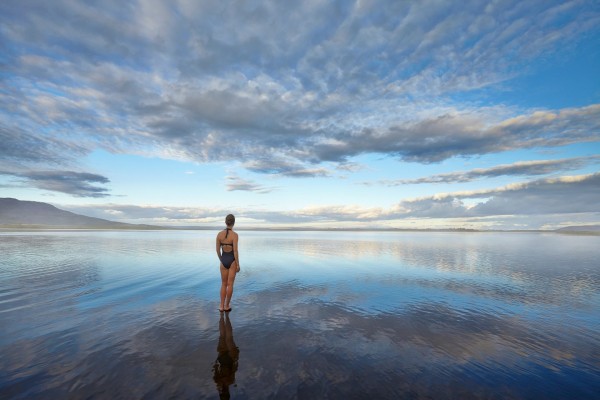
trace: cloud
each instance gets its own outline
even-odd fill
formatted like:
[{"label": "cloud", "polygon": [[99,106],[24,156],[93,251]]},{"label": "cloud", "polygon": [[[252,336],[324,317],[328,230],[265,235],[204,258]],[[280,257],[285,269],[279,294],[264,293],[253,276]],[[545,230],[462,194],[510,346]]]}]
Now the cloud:
[{"label": "cloud", "polygon": [[168,206],[146,205],[133,205],[108,203],[99,205],[95,204],[91,205],[55,205],[58,207],[77,213],[88,216],[133,223],[144,222],[158,224],[198,224],[207,223],[213,225],[217,223],[222,223],[224,216],[228,214],[229,210],[219,208]]},{"label": "cloud", "polygon": [[77,158],[86,154],[90,151],[86,146],[66,138],[46,135],[35,134],[24,129],[17,127],[4,124],[0,121],[0,166],[5,169],[9,168],[20,169],[25,165],[67,165],[76,162]]},{"label": "cloud", "polygon": [[580,142],[600,141],[600,104],[574,109],[566,109],[558,112],[540,111],[504,120],[491,124],[483,118],[467,113],[448,114],[410,124],[393,126],[381,129],[365,129],[353,135],[335,137],[336,143],[314,143],[314,151],[318,159],[330,161],[343,161],[349,157],[365,153],[376,153],[394,155],[404,160],[425,163],[438,162],[451,157],[477,155],[527,148],[560,146]]},{"label": "cloud", "polygon": [[[512,229],[530,229],[563,226],[570,221],[600,221],[600,173],[542,179],[490,189],[445,193],[412,199],[405,199],[389,208],[348,205],[334,205],[314,206],[288,211],[252,209],[239,209],[235,211],[237,218],[245,221],[244,227],[279,226],[346,227],[375,227],[407,227],[416,222],[418,227],[454,226],[453,220],[464,226]],[[121,222],[139,222],[159,224],[186,224],[214,226],[222,221],[223,216],[232,211],[220,208],[145,206],[107,204],[103,206],[61,206],[71,211],[101,218],[114,219],[117,215]]]},{"label": "cloud", "polygon": [[[599,162],[600,156],[590,156],[588,157],[582,157],[552,160],[541,160],[517,162],[512,164],[501,165],[489,168],[480,168],[467,171],[463,171],[440,174],[414,179],[383,180],[377,182],[389,186],[395,186],[411,184],[446,183],[468,182],[482,178],[492,178],[502,176],[528,176],[552,174],[561,171],[578,169],[592,162]],[[372,184],[368,182],[365,184]]]},{"label": "cloud", "polygon": [[64,193],[77,197],[84,197],[99,198],[109,196],[108,189],[96,185],[105,184],[110,182],[108,178],[100,175],[90,173],[70,171],[47,171],[37,170],[27,172],[15,173],[0,171],[0,175],[6,175],[13,176],[21,180],[22,184],[35,187],[39,189]]},{"label": "cloud", "polygon": [[[529,182],[508,185],[499,188],[436,194],[437,195],[405,200],[400,203],[404,216],[409,217],[430,218],[434,217],[455,218],[509,215],[528,215],[592,213],[600,213],[600,172],[594,174],[541,179]],[[469,206],[463,202],[468,199],[480,200],[475,206]]]},{"label": "cloud", "polygon": [[13,187],[18,186],[32,187],[44,190],[63,193],[78,197],[100,198],[110,196],[109,189],[100,186],[110,183],[109,179],[101,175],[81,171],[49,169],[56,167],[68,167],[77,166],[79,158],[88,154],[93,147],[84,140],[78,141],[68,137],[57,135],[33,134],[22,128],[4,125],[0,121],[0,175],[10,176],[16,179],[18,183],[9,185]]},{"label": "cloud", "polygon": [[341,163],[336,166],[336,169],[340,171],[351,172],[356,172],[362,170],[366,168],[366,166],[355,162],[347,162],[345,163]]},{"label": "cloud", "polygon": [[319,177],[330,175],[330,171],[324,168],[308,168],[304,166],[301,163],[274,158],[275,159],[264,159],[258,158],[243,164],[244,167],[250,171],[262,173],[277,174],[290,177]]},{"label": "cloud", "polygon": [[541,54],[547,56],[596,32],[600,21],[599,12],[579,2],[473,2],[462,5],[429,1],[419,3],[376,1],[368,2],[228,3],[176,1],[167,5],[161,2],[104,2],[98,5],[58,1],[46,4],[29,1],[0,3],[3,66],[0,120],[3,126],[23,127],[17,138],[0,149],[18,165],[45,159],[51,161],[76,160],[95,149],[200,162],[236,160],[253,172],[301,177],[328,176],[323,162],[345,163],[356,155],[376,153],[424,163],[437,162],[454,156],[469,156],[534,147],[548,147],[599,140],[600,105],[559,110],[519,110],[500,105],[479,110],[451,99],[453,95],[490,87],[520,74],[530,59]]},{"label": "cloud", "polygon": [[471,212],[476,215],[526,215],[570,213],[600,212],[600,173],[570,177],[552,178],[533,182],[523,186],[519,185],[515,189],[510,188],[497,194],[487,202],[480,204],[473,208]]},{"label": "cloud", "polygon": [[227,191],[248,191],[263,194],[271,192],[273,189],[256,183],[249,180],[246,180],[234,175],[235,176],[227,176],[226,179],[227,180],[226,187]]}]

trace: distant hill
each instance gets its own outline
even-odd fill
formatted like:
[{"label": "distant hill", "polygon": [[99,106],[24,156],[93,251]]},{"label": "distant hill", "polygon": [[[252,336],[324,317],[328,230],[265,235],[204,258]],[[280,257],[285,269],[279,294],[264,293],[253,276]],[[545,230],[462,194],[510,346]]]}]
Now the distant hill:
[{"label": "distant hill", "polygon": [[59,209],[47,203],[30,201],[23,201],[12,198],[0,198],[0,228],[17,229],[49,229],[53,228],[72,229],[165,229],[167,228],[149,225],[139,225],[116,222],[98,218],[88,217]]}]

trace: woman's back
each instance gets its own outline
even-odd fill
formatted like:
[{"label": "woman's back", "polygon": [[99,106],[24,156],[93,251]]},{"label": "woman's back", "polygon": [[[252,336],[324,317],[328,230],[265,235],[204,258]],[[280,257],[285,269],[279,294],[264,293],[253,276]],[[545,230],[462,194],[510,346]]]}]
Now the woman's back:
[{"label": "woman's back", "polygon": [[223,251],[229,252],[233,251],[233,245],[234,241],[238,238],[238,234],[229,228],[218,233],[217,238],[219,244],[223,247]]}]

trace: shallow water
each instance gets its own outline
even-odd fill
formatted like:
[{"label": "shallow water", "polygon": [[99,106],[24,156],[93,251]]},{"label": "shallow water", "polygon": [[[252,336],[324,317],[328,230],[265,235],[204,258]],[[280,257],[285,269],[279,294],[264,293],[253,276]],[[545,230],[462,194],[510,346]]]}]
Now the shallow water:
[{"label": "shallow water", "polygon": [[340,398],[529,399],[598,398],[600,383],[600,237],[531,233],[490,233],[240,232],[241,272],[236,280],[232,312],[225,317],[217,311],[220,280],[214,246],[215,231],[84,232],[0,233],[0,397],[13,399],[86,398],[216,398],[230,394],[232,398]]}]

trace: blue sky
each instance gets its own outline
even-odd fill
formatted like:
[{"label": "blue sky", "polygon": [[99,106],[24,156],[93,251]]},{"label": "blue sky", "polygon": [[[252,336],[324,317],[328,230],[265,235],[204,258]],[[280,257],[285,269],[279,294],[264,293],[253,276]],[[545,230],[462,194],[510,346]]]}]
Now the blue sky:
[{"label": "blue sky", "polygon": [[600,224],[600,4],[596,1],[316,1],[294,2],[244,1],[105,1],[99,2],[7,0],[0,3],[0,196],[46,202],[81,214],[133,223],[210,226],[220,225],[228,212],[234,213],[243,227],[299,227],[551,229],[566,225]]}]

